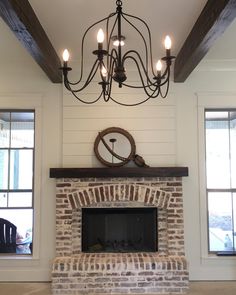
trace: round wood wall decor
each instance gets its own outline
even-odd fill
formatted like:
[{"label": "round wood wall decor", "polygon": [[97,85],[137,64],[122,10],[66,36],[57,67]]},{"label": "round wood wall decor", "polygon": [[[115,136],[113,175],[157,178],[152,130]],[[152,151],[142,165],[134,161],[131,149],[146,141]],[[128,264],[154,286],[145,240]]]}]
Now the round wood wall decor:
[{"label": "round wood wall decor", "polygon": [[135,158],[136,148],[135,142],[133,138],[130,133],[123,129],[118,127],[110,127],[98,133],[98,135],[95,140],[94,145],[94,151],[97,158],[101,163],[109,167],[119,167],[124,165]]}]

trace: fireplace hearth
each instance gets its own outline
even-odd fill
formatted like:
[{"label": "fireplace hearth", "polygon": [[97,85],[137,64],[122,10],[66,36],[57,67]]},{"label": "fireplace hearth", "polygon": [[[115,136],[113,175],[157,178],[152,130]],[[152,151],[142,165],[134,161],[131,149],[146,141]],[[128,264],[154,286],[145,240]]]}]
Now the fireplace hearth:
[{"label": "fireplace hearth", "polygon": [[157,251],[157,243],[158,239],[157,230],[157,208],[82,208],[82,252],[94,253],[113,252],[129,253],[136,252],[153,252]]},{"label": "fireplace hearth", "polygon": [[[65,178],[61,178],[63,174],[63,169],[59,170],[59,176],[53,175],[57,178],[56,191],[56,257],[53,262],[52,279],[52,291],[54,295],[99,293],[114,294],[165,294],[184,294],[188,288],[188,272],[184,249],[184,236],[183,213],[182,176],[187,176],[187,168],[182,167],[170,168],[151,168],[132,170],[127,169],[128,176],[124,176],[126,169],[106,170],[103,178],[99,171],[105,171],[93,168],[89,179],[89,169],[78,169],[66,170]],[[139,177],[142,172],[145,177]],[[111,178],[107,175],[112,173]],[[74,175],[74,178],[67,178]]]}]

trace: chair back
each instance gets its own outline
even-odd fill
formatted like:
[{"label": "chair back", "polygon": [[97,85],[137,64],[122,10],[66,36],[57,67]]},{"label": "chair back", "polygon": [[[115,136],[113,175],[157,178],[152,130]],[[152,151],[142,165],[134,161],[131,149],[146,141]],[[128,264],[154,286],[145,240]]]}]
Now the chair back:
[{"label": "chair back", "polygon": [[17,227],[13,224],[7,220],[0,218],[0,253],[16,253],[16,233]]}]

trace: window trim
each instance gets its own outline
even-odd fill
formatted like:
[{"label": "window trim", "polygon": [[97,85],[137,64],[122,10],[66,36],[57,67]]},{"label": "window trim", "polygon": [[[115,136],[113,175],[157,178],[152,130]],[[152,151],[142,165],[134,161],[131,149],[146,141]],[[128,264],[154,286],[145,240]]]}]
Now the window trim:
[{"label": "window trim", "polygon": [[[7,203],[7,207],[0,207],[1,210],[32,210],[33,219],[32,222],[33,233],[32,237],[32,241],[34,241],[34,231],[35,227],[34,211],[34,202],[35,196],[34,192],[35,178],[35,133],[36,135],[35,128],[35,110],[33,109],[16,109],[14,108],[10,109],[0,108],[0,112],[10,113],[10,121],[9,127],[10,125],[9,140],[9,146],[7,147],[0,148],[2,150],[7,150],[8,156],[8,174],[7,189],[0,190],[1,194],[2,192],[6,192],[7,194],[15,192],[30,192],[32,195],[32,199],[31,206],[25,207],[16,207],[8,206],[9,200],[9,194],[8,196]],[[30,189],[15,189],[11,188],[11,168],[10,170],[11,164],[11,153],[15,150],[32,150],[33,155],[32,160],[33,161],[32,166],[32,170],[33,170],[31,182],[32,188]],[[12,114],[14,113],[34,113],[34,130],[33,147],[26,147],[28,148],[22,147],[15,147],[10,144],[11,140],[12,126]],[[30,254],[4,253],[0,253],[0,256],[16,256],[14,257],[21,256],[33,256],[33,253]],[[33,251],[34,253],[34,242],[33,243]]]},{"label": "window trim", "polygon": [[42,118],[43,114],[42,108],[43,96],[39,94],[31,93],[33,94],[11,94],[5,95],[0,93],[0,109],[13,109],[21,111],[26,110],[34,110],[35,114],[35,136],[34,169],[34,181],[33,185],[34,191],[34,233],[33,240],[34,246],[33,255],[1,255],[0,257],[1,265],[4,260],[7,265],[16,265],[27,266],[35,265],[39,261],[40,257],[40,225],[41,189],[41,173],[42,165],[41,161],[42,157],[42,126],[43,122]]},{"label": "window trim", "polygon": [[[206,107],[208,108],[204,108],[204,132],[205,146],[204,144],[205,152],[205,174],[206,174],[207,169],[206,160],[206,122],[205,113],[208,112],[228,112],[226,113],[232,112],[236,112],[236,108],[210,108]],[[208,193],[211,192],[222,192],[231,193],[231,195],[236,192],[236,188],[222,188],[218,189],[214,188],[207,188],[207,175],[205,175],[206,194],[206,196],[207,212],[208,212],[209,206],[208,203]],[[208,253],[211,254],[217,254],[223,251],[211,251],[210,248],[209,226],[209,217],[208,213],[207,214],[207,238],[208,244],[207,242]],[[230,128],[229,122],[229,115],[227,119],[228,124],[228,128]],[[231,169],[231,160],[230,162],[230,171]],[[225,119],[221,119],[223,120],[222,121],[226,121]],[[231,182],[231,176],[230,178],[230,184]],[[234,217],[233,215],[233,219],[234,221]],[[219,121],[221,121],[222,120],[218,120]]]},{"label": "window trim", "polygon": [[228,256],[230,257],[222,256],[218,256],[214,253],[208,253],[208,218],[207,207],[206,184],[206,169],[205,146],[206,145],[205,138],[205,110],[208,109],[222,110],[223,109],[236,109],[236,93],[230,93],[224,92],[218,93],[212,92],[206,93],[202,93],[196,93],[197,101],[197,117],[198,139],[198,167],[199,173],[198,177],[199,181],[199,206],[200,210],[199,214],[200,224],[200,249],[201,263],[208,265],[209,262],[213,265],[218,265],[218,262],[223,263],[227,265],[236,265],[236,257]]}]

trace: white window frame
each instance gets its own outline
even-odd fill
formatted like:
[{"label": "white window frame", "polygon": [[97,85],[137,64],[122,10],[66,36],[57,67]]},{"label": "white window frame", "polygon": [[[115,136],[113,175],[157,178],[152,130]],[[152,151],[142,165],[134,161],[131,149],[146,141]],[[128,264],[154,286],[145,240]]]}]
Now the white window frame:
[{"label": "white window frame", "polygon": [[236,109],[236,93],[197,93],[198,119],[198,147],[199,155],[198,153],[199,162],[199,184],[200,220],[200,229],[201,251],[201,263],[209,265],[209,263],[218,265],[218,263],[224,263],[224,265],[236,265],[236,257],[228,256],[218,256],[214,253],[208,253],[208,213],[206,189],[206,170],[205,147],[205,110],[208,109]]},{"label": "white window frame", "polygon": [[19,259],[22,266],[36,265],[34,261],[39,261],[40,239],[40,210],[41,188],[41,170],[42,136],[42,96],[33,94],[16,94],[8,95],[0,94],[0,109],[9,109],[26,111],[27,109],[35,111],[35,144],[34,151],[35,149],[34,162],[34,203],[33,214],[34,218],[33,222],[34,226],[33,243],[33,255],[4,255],[0,256],[1,266],[13,266],[18,265]]}]

